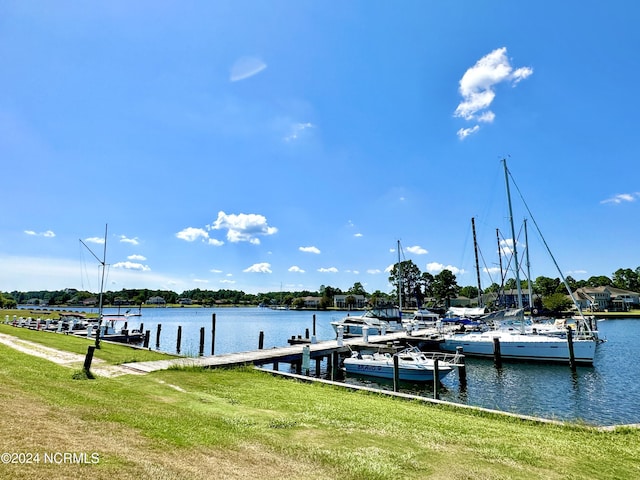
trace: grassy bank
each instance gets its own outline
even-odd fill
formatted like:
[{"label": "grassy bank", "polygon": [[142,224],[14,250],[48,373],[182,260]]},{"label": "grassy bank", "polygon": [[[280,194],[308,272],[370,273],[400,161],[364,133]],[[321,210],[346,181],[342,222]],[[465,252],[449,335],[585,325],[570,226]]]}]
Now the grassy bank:
[{"label": "grassy bank", "polygon": [[[362,392],[350,392],[334,387],[299,383],[250,369],[222,370],[179,369],[138,376],[73,380],[72,370],[0,345],[0,452],[40,453],[40,464],[0,464],[1,478],[32,479],[88,478],[99,479],[329,479],[525,479],[640,478],[640,431],[628,428],[605,432],[578,425],[567,426],[547,425],[449,407],[410,402]],[[75,351],[79,338],[0,326],[0,332],[32,335],[31,340]],[[43,463],[44,452],[88,453],[88,463]],[[112,363],[126,356],[127,346],[108,345]]]}]

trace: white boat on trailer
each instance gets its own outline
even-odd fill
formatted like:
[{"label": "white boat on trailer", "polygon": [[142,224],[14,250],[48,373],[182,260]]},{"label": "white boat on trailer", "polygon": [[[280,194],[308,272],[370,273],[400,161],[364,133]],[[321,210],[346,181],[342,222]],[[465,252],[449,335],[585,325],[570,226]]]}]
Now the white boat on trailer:
[{"label": "white boat on trailer", "polygon": [[378,352],[366,354],[354,351],[351,357],[344,359],[344,369],[346,373],[363,375],[389,379],[394,379],[394,356],[398,357],[398,375],[400,380],[407,381],[433,381],[435,374],[435,360],[438,359],[438,378],[441,380],[451,372],[456,364],[455,355],[448,355],[439,353],[429,354],[421,351],[416,347],[409,347],[393,355],[389,353]]}]

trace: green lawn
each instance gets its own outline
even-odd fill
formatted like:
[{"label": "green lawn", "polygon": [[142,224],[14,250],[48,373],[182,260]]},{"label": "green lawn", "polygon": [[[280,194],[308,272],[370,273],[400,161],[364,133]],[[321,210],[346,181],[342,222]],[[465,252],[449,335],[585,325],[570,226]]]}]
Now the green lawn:
[{"label": "green lawn", "polygon": [[[0,452],[37,453],[52,452],[75,452],[96,453],[100,461],[94,464],[0,464],[0,478],[39,479],[83,478],[102,479],[333,479],[607,479],[640,478],[640,431],[631,428],[603,431],[580,425],[563,426],[542,424],[465,409],[390,398],[382,395],[344,390],[338,387],[292,381],[248,368],[231,370],[174,369],[147,375],[128,375],[90,380],[74,380],[73,370],[18,352],[0,344]],[[29,332],[33,339],[71,351],[86,349],[87,340],[40,332]],[[118,364],[126,354],[110,352],[128,347],[109,344],[104,360]],[[17,333],[14,327],[0,326],[0,333]]]}]

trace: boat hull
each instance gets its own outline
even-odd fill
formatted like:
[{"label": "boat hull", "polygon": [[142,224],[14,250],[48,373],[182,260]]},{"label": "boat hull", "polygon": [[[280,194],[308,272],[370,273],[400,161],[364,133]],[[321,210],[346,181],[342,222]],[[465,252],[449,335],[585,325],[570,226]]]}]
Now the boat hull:
[{"label": "boat hull", "polygon": [[[520,334],[498,335],[488,332],[480,333],[462,334],[446,336],[440,347],[444,351],[455,352],[458,347],[462,347],[463,354],[468,356],[493,357],[495,345],[494,338],[499,338],[500,344],[500,355],[502,359],[568,363],[570,356],[568,341],[563,338],[539,335],[524,335]],[[573,340],[574,359],[576,363],[591,365],[595,357],[596,342],[592,340]]]},{"label": "boat hull", "polygon": [[[379,362],[354,359],[345,359],[344,364],[344,368],[347,373],[390,379],[394,379],[394,370],[393,363],[382,364]],[[405,381],[433,381],[434,377],[434,370],[426,368],[410,368],[399,366],[399,379]],[[439,369],[439,380],[443,379],[452,371],[452,367],[443,364]]]}]

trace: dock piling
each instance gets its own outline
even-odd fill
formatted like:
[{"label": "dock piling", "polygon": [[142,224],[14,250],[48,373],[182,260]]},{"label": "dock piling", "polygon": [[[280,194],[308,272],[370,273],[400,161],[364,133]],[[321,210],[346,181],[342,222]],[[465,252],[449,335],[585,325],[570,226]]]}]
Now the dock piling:
[{"label": "dock piling", "polygon": [[433,396],[434,399],[439,399],[439,389],[440,385],[439,376],[439,361],[436,357],[434,360],[433,377],[434,375],[433,381],[433,385],[434,389]]},{"label": "dock piling", "polygon": [[262,331],[259,332],[259,336],[258,349],[261,350],[262,350],[264,346],[264,332]]},{"label": "dock piling", "polygon": [[180,354],[181,348],[182,327],[183,326],[178,326],[177,335],[176,351],[179,355]]},{"label": "dock piling", "polygon": [[203,356],[204,354],[204,345],[205,335],[205,331],[204,327],[201,327],[200,330],[199,352],[199,356]]},{"label": "dock piling", "polygon": [[[144,341],[143,346],[144,348],[148,348],[149,347],[150,331],[151,330],[146,330],[145,333]],[[99,328],[97,333],[98,335],[99,333]]]},{"label": "dock piling", "polygon": [[458,367],[458,375],[460,384],[462,388],[466,388],[466,371],[465,358],[463,352],[463,347],[459,345],[456,349],[456,353],[458,357],[457,363]]},{"label": "dock piling", "polygon": [[214,355],[215,349],[215,341],[216,321],[216,314],[212,312],[212,331],[211,350],[211,355]]},{"label": "dock piling", "polygon": [[88,345],[88,349],[84,362],[83,369],[87,374],[89,373],[93,357],[95,348],[95,346],[90,345],[89,347]]},{"label": "dock piling", "polygon": [[567,339],[569,354],[569,364],[572,371],[576,371],[576,364],[575,360],[573,343],[572,330],[570,326],[567,326]]},{"label": "dock piling", "polygon": [[396,354],[393,357],[393,391],[398,393],[399,389],[399,358]]},{"label": "dock piling", "polygon": [[156,349],[159,349],[160,345],[160,341],[161,329],[162,328],[161,324],[158,324],[157,326],[156,339]]},{"label": "dock piling", "polygon": [[502,362],[500,345],[500,341],[498,337],[494,337],[493,341],[494,343],[494,361],[495,365],[498,369],[502,367]]}]

